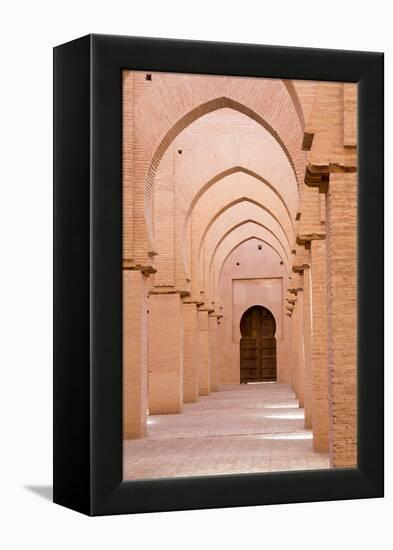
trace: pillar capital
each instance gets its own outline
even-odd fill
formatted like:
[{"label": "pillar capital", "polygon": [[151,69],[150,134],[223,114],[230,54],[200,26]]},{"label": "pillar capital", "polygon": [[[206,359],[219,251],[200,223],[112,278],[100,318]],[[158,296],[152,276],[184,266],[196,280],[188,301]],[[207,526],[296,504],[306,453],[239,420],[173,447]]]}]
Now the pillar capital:
[{"label": "pillar capital", "polygon": [[216,318],[217,320],[217,321],[223,317],[223,315],[216,312],[211,312],[213,313],[208,313],[209,318]]},{"label": "pillar capital", "polygon": [[303,290],[303,279],[302,272],[299,272],[289,277],[289,282],[288,287],[287,289],[289,293],[296,294],[301,291]]},{"label": "pillar capital", "polygon": [[310,265],[310,254],[308,246],[302,246],[296,243],[294,252],[295,252],[293,259],[292,268],[293,272],[298,273],[302,273],[304,269],[308,268]]},{"label": "pillar capital", "polygon": [[309,164],[306,166],[304,182],[307,186],[312,187],[317,187],[321,193],[326,193],[328,187],[329,181],[329,171],[328,166],[317,166]]},{"label": "pillar capital", "polygon": [[199,300],[191,295],[186,295],[182,297],[182,299],[183,303],[188,304],[195,304],[197,307],[203,305],[203,302]]},{"label": "pillar capital", "polygon": [[155,273],[157,271],[153,264],[136,264],[133,260],[127,259],[123,259],[122,264],[122,269],[124,270],[128,270],[141,271],[143,275],[148,276]]},{"label": "pillar capital", "polygon": [[318,230],[314,231],[309,233],[303,233],[297,234],[296,239],[296,243],[301,246],[305,246],[309,245],[310,241],[315,240],[322,240],[326,238],[326,234],[324,230]]},{"label": "pillar capital", "polygon": [[170,287],[153,287],[153,288],[149,290],[149,295],[153,295],[164,294],[169,295],[176,294],[180,295],[181,298],[185,298],[189,296],[189,292],[185,290],[177,289]]},{"label": "pillar capital", "polygon": [[323,165],[308,164],[306,168],[304,181],[307,186],[312,187],[318,187],[320,193],[326,193],[328,189],[330,178],[330,174],[335,173],[352,173],[357,172],[357,168],[356,164],[352,165],[344,165],[333,163]]},{"label": "pillar capital", "polygon": [[208,305],[210,304],[201,303],[203,304],[196,306],[198,307],[198,311],[205,311],[209,314],[214,312],[215,311],[214,307],[210,306]]}]

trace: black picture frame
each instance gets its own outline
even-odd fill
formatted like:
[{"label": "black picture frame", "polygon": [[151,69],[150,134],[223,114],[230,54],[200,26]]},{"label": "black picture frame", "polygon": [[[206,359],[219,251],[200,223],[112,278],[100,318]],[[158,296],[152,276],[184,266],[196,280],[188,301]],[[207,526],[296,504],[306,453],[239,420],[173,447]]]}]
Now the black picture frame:
[{"label": "black picture frame", "polygon": [[[117,514],[379,497],[383,496],[384,463],[383,438],[383,53],[377,53],[100,35],[89,35],[54,48],[54,502],[89,515]],[[358,243],[358,468],[128,481],[122,481],[122,113],[121,69],[169,72],[354,82],[358,82]]]}]

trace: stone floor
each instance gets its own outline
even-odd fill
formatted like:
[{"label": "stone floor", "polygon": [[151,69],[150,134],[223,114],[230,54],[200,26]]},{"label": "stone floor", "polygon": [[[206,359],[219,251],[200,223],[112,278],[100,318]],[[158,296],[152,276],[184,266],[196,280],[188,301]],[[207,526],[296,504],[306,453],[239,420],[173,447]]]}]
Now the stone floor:
[{"label": "stone floor", "polygon": [[148,417],[148,436],[139,440],[124,441],[124,479],[140,479],[238,473],[263,472],[329,468],[328,454],[314,452],[312,445],[312,431],[304,429],[304,410],[300,408],[291,387],[285,384],[271,383],[241,385],[223,385],[218,391],[206,397],[200,397],[197,403],[185,404],[183,414],[165,415],[153,415]]}]

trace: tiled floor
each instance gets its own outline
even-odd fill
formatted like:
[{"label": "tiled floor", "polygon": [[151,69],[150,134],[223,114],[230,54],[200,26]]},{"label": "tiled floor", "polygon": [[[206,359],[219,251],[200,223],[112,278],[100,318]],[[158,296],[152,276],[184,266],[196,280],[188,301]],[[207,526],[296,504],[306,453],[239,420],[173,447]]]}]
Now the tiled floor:
[{"label": "tiled floor", "polygon": [[218,391],[206,397],[200,397],[198,403],[186,404],[182,414],[148,416],[148,437],[138,440],[124,441],[124,479],[139,479],[237,473],[280,471],[329,468],[328,454],[314,452],[312,446],[312,431],[304,429],[304,410],[300,409],[290,385],[274,383],[234,385],[221,386]]}]

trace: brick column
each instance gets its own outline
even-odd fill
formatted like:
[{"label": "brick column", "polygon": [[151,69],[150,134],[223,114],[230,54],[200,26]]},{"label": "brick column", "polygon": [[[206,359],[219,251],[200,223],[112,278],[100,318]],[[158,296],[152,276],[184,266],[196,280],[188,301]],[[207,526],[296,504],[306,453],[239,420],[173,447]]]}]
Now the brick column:
[{"label": "brick column", "polygon": [[298,392],[297,379],[297,354],[296,345],[297,325],[296,306],[297,296],[291,296],[292,303],[287,308],[289,312],[290,316],[290,338],[291,360],[291,381],[293,389],[297,397]]},{"label": "brick column", "polygon": [[313,327],[312,350],[313,424],[313,446],[316,451],[327,452],[329,449],[329,410],[328,387],[328,343],[327,310],[326,269],[326,240],[311,240],[311,271],[312,293],[312,319]]},{"label": "brick column", "polygon": [[199,365],[199,395],[209,395],[210,391],[210,372],[209,349],[209,333],[208,310],[198,310],[198,322],[199,328],[198,335],[199,351],[198,355]]},{"label": "brick column", "polygon": [[311,285],[310,268],[306,266],[303,271],[303,323],[304,345],[304,364],[305,371],[304,394],[305,424],[305,428],[310,429],[312,428],[312,331],[311,308]]},{"label": "brick column", "polygon": [[297,301],[295,307],[296,326],[295,335],[296,370],[296,375],[297,385],[296,392],[300,407],[304,407],[305,381],[304,343],[303,324],[303,291],[299,290],[297,294]]},{"label": "brick column", "polygon": [[198,311],[195,302],[189,302],[183,301],[184,340],[183,342],[184,350],[183,381],[183,397],[184,403],[190,403],[198,400],[199,388],[199,372],[198,349]]},{"label": "brick column", "polygon": [[147,278],[139,270],[123,270],[123,394],[123,439],[140,438],[146,434],[146,414],[148,406],[147,399],[147,366],[148,344],[148,320],[147,309],[148,305],[146,283]]},{"label": "brick column", "polygon": [[217,345],[217,315],[209,315],[208,319],[209,333],[209,351],[210,373],[210,392],[214,392],[218,390],[218,368]]},{"label": "brick column", "polygon": [[327,272],[328,320],[329,334],[328,353],[331,437],[330,446],[331,464],[335,467],[350,467],[357,465],[357,435],[356,431],[357,417],[356,395],[357,391],[357,283],[356,278],[357,256],[356,246],[357,188],[356,173],[331,173],[326,199],[327,217]]},{"label": "brick column", "polygon": [[149,299],[149,410],[151,414],[159,414],[178,413],[182,411],[183,401],[183,323],[182,312],[183,306],[180,295],[176,293],[151,293]]},{"label": "brick column", "polygon": [[221,375],[222,353],[221,355],[222,345],[222,338],[223,340],[222,331],[222,314],[220,313],[217,318],[217,337],[216,341],[217,347],[217,384],[219,387]]}]

